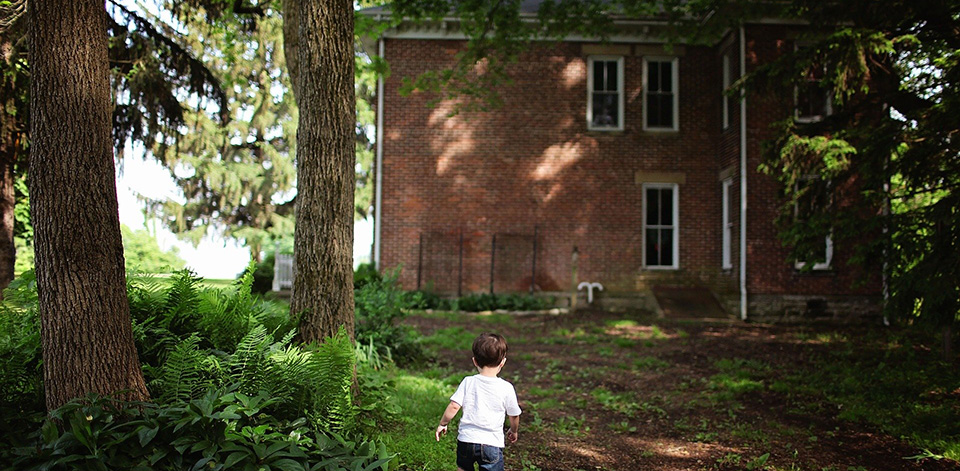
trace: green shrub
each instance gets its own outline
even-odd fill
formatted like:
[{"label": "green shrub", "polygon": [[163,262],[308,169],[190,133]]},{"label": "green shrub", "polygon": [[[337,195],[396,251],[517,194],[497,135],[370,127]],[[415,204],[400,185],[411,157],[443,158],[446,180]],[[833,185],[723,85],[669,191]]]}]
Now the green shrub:
[{"label": "green shrub", "polygon": [[422,310],[429,309],[452,310],[451,300],[444,299],[434,292],[429,290],[420,290],[418,291],[409,291],[404,293],[404,300],[408,309],[420,309]]},{"label": "green shrub", "polygon": [[[265,294],[273,290],[273,283],[275,259],[275,252],[270,251],[266,254],[259,263],[256,263],[253,273],[253,281],[251,287],[252,293],[259,294]],[[245,274],[249,272],[248,269],[237,278],[242,279]]]},{"label": "green shrub", "polygon": [[42,359],[40,337],[40,326],[37,312],[36,281],[34,273],[31,269],[14,280],[4,292],[4,301],[0,308],[0,430],[9,432],[0,434],[0,450],[9,447],[19,431],[33,429],[41,418],[45,406],[42,383]]},{"label": "green shrub", "polygon": [[509,293],[511,294],[505,294],[478,293],[480,294],[472,294],[459,298],[456,304],[459,310],[471,312],[491,311],[501,309],[518,311],[537,310],[547,309],[553,306],[554,302],[553,298],[538,297]]},{"label": "green shrub", "polygon": [[386,469],[386,463],[392,458],[381,443],[364,440],[349,441],[336,434],[328,436],[312,431],[303,419],[288,421],[276,418],[267,412],[269,406],[277,400],[263,395],[249,396],[235,391],[211,389],[201,397],[181,406],[163,407],[148,403],[130,403],[94,396],[68,403],[52,413],[50,418],[33,437],[31,446],[15,449],[12,458],[15,469],[60,470],[85,469],[103,469],[182,470],[188,469],[233,470],[279,469],[292,471],[320,469],[331,471]]},{"label": "green shrub", "polygon": [[365,263],[364,264],[360,264],[354,272],[354,289],[359,289],[371,282],[380,282],[383,278],[382,276],[372,263]]},{"label": "green shrub", "polygon": [[374,344],[381,356],[390,357],[402,364],[423,360],[422,350],[416,340],[417,336],[410,327],[399,325],[399,321],[406,315],[403,310],[407,305],[404,294],[396,284],[396,272],[380,279],[371,279],[355,292],[356,315],[355,336],[359,344]]},{"label": "green shrub", "polygon": [[[56,416],[61,426],[49,422],[20,455],[18,469],[34,467],[45,469],[189,469],[196,465],[211,469],[244,469],[253,455],[262,464],[280,456],[290,460],[270,464],[281,469],[299,469],[295,463],[312,463],[315,469],[339,469],[361,463],[368,467],[385,455],[382,445],[375,445],[367,438],[378,434],[377,422],[399,410],[388,401],[390,384],[362,367],[357,380],[364,394],[355,398],[353,383],[358,351],[343,331],[318,347],[293,344],[295,331],[286,306],[252,295],[253,271],[251,266],[233,288],[210,289],[188,270],[170,277],[130,276],[128,287],[134,335],[153,405],[129,405],[94,397],[67,407]],[[40,343],[35,279],[30,272],[10,285],[0,311],[0,431],[0,462],[9,463],[9,450],[25,445],[22,430],[36,430],[44,417]],[[384,285],[386,299],[399,298],[391,281]],[[257,416],[237,417],[242,409],[256,405]],[[91,402],[110,414],[91,413]],[[371,297],[380,296],[373,285],[368,288]]]}]

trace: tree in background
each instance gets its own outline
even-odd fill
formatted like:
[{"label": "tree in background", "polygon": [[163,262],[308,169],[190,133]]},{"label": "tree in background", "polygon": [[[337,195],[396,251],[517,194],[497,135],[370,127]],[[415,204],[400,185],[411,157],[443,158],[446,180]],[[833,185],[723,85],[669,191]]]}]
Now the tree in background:
[{"label": "tree in background", "polygon": [[13,279],[16,258],[15,209],[17,205],[16,181],[19,175],[21,183],[26,172],[28,139],[29,85],[26,70],[26,58],[24,53],[26,29],[26,0],[0,2],[0,98],[0,163],[0,299],[3,290]]},{"label": "tree in background", "polygon": [[179,250],[175,247],[165,251],[160,247],[156,238],[151,232],[145,229],[133,230],[125,225],[121,225],[121,231],[123,242],[126,272],[161,273],[169,273],[183,269],[187,262],[180,257]]},{"label": "tree in background", "polygon": [[230,15],[213,24],[208,23],[201,12],[183,12],[178,20],[188,33],[180,37],[188,51],[217,73],[226,91],[229,121],[224,127],[204,110],[190,110],[184,114],[184,126],[153,147],[152,152],[168,169],[183,198],[146,202],[153,213],[166,227],[196,244],[212,231],[237,240],[249,248],[252,259],[258,262],[271,241],[293,232],[292,220],[295,174],[293,163],[296,109],[285,70],[286,66],[282,46],[282,23],[276,11],[268,9],[252,30],[245,32],[238,15]]},{"label": "tree in background", "polygon": [[[753,83],[803,87],[805,79],[815,72],[827,71],[818,85],[829,91],[834,111],[819,123],[796,123],[791,118],[779,124],[779,135],[771,148],[768,167],[783,184],[785,198],[784,213],[792,211],[794,200],[815,198],[828,203],[814,207],[803,222],[783,217],[783,238],[800,260],[814,252],[826,234],[856,250],[856,262],[885,272],[889,301],[886,311],[890,318],[936,326],[942,329],[944,354],[950,356],[953,332],[960,321],[960,143],[956,138],[960,129],[960,35],[960,1],[919,2],[899,0],[885,2],[880,9],[873,1],[821,2],[810,0],[795,0],[783,6],[781,16],[806,20],[812,25],[805,46],[756,71]],[[802,185],[801,180],[813,174],[823,181],[850,182],[854,184]]]},{"label": "tree in background", "polygon": [[43,352],[44,386],[48,411],[88,393],[113,394],[136,401],[149,398],[134,343],[127,297],[115,182],[111,125],[112,102],[108,53],[107,18],[102,0],[69,0],[63,1],[29,2],[28,15],[30,20],[31,110],[31,149],[29,176],[32,221],[35,229],[38,298]]}]

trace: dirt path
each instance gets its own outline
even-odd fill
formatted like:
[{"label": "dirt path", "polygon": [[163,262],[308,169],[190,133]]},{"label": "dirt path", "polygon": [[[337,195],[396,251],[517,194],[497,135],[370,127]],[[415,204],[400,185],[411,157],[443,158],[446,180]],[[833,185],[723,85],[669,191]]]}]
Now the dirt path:
[{"label": "dirt path", "polygon": [[[457,331],[466,342],[482,330],[498,331],[507,337],[511,349],[503,376],[515,384],[524,410],[520,441],[507,450],[507,470],[723,470],[746,469],[835,471],[884,470],[956,470],[959,463],[950,460],[904,459],[921,451],[868,425],[838,419],[838,407],[792,392],[802,381],[795,373],[811,365],[810,359],[838,347],[829,341],[836,331],[826,328],[769,326],[734,322],[686,322],[595,312],[581,312],[574,315],[496,316],[413,316],[409,321],[424,335]],[[469,362],[469,348],[440,351],[441,364],[457,370]]]}]

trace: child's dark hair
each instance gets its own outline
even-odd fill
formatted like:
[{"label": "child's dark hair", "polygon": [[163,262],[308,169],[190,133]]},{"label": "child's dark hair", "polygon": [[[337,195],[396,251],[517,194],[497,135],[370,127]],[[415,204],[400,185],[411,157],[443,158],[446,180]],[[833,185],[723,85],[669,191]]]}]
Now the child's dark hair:
[{"label": "child's dark hair", "polygon": [[472,347],[472,352],[477,365],[481,367],[498,366],[506,356],[507,350],[507,343],[503,336],[495,333],[483,333],[476,338]]}]

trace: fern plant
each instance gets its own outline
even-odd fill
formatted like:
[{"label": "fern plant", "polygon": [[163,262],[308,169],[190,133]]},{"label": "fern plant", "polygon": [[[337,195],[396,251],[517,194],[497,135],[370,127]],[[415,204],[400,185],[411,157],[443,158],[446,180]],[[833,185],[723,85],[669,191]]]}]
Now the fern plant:
[{"label": "fern plant", "polygon": [[318,404],[322,406],[317,417],[319,423],[323,428],[333,431],[352,431],[354,420],[358,411],[353,401],[352,386],[355,373],[356,359],[355,348],[342,325],[337,334],[327,339],[316,349],[316,363],[320,373],[319,388],[317,396]]},{"label": "fern plant", "polygon": [[217,386],[222,375],[219,364],[214,357],[200,350],[199,346],[201,339],[194,333],[171,350],[160,368],[155,369],[145,365],[144,370],[150,370],[155,379],[150,382],[151,395],[161,404],[184,403],[201,396],[207,389]]}]

